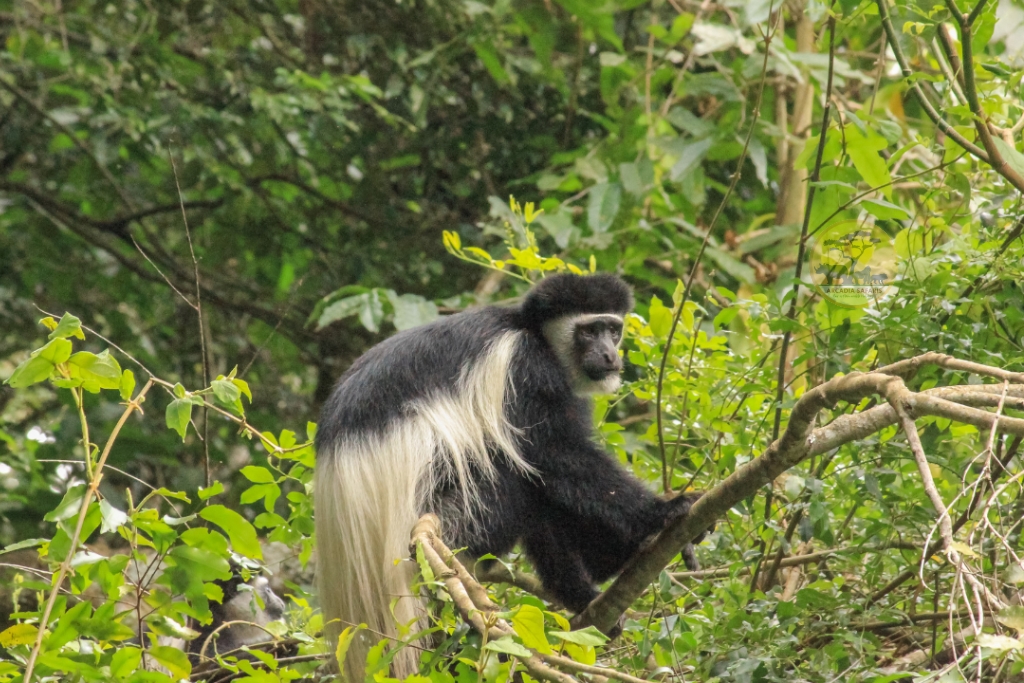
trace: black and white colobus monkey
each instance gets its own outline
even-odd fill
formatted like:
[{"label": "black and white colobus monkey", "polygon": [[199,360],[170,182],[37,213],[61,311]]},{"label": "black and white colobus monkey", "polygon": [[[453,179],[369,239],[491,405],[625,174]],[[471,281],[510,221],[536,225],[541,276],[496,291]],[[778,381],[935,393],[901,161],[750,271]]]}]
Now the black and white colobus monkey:
[{"label": "black and white colobus monkey", "polygon": [[[315,501],[320,596],[325,619],[335,635],[346,625],[366,623],[373,632],[394,636],[394,622],[411,623],[424,615],[421,603],[409,588],[414,566],[408,559],[410,531],[420,515],[428,511],[439,515],[447,544],[475,555],[506,553],[520,541],[547,590],[571,610],[581,611],[597,594],[594,584],[617,574],[644,540],[687,511],[694,497],[658,498],[594,443],[589,394],[616,391],[622,364],[618,351],[625,315],[634,306],[630,288],[614,275],[551,275],[533,288],[518,307],[481,307],[397,334],[364,353],[342,377],[323,410],[318,431]],[[396,676],[416,672],[415,651],[406,647],[393,662]],[[348,650],[353,670],[360,671],[365,651]]]}]

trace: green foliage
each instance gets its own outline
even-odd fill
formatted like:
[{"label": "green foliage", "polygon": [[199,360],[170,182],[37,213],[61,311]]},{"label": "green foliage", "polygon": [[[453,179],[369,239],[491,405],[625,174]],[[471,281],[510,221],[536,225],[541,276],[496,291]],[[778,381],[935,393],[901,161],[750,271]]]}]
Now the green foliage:
[{"label": "green foliage", "polygon": [[[224,491],[223,485],[198,490],[199,505],[193,505],[189,492],[154,487],[135,504],[130,490],[125,492],[126,510],[105,492],[93,499],[109,452],[116,447],[124,419],[140,407],[153,385],[164,388],[169,396],[167,424],[184,438],[193,405],[209,410],[208,398],[236,411],[244,434],[260,438],[271,454],[265,467],[248,466],[245,475],[275,489],[262,494],[267,512],[256,516],[256,524],[299,551],[304,564],[312,551],[312,512],[306,495],[312,476],[312,442],[297,443],[292,432],[262,435],[245,423],[239,397],[251,397],[247,383],[230,374],[195,392],[151,376],[137,394],[133,372],[123,371],[109,351],[72,353],[71,337],[87,341],[76,318],[66,314],[59,325],[48,317],[39,322],[52,330],[52,340],[32,353],[8,381],[19,388],[46,381],[74,396],[83,426],[89,421],[82,392],[107,390],[128,401],[122,419],[108,437],[101,459],[85,458],[91,483],[70,485],[60,502],[42,518],[56,527],[53,537],[10,546],[7,553],[40,544],[39,556],[70,583],[70,595],[63,595],[46,583],[25,584],[24,588],[38,591],[38,610],[11,615],[22,621],[0,631],[0,641],[11,659],[0,672],[0,680],[9,680],[20,668],[7,665],[32,659],[35,676],[78,680],[173,681],[190,677],[194,665],[180,645],[165,645],[159,636],[193,639],[199,634],[187,626],[191,618],[204,624],[211,620],[210,602],[225,598],[217,582],[232,578],[232,561],[244,558],[243,571],[247,577],[262,569],[263,549],[254,524],[234,509],[208,501]],[[280,666],[272,659],[249,663],[236,652],[217,657],[217,663],[227,671],[244,671],[264,681],[288,681],[309,673],[314,665]],[[306,633],[312,615],[299,591],[283,622],[264,627],[277,638],[297,638],[312,648],[312,640]],[[102,537],[117,539],[123,550],[107,557],[89,549]],[[37,373],[29,383],[26,369],[37,357],[48,362],[46,374]],[[288,490],[287,516],[275,512],[275,502]],[[144,655],[161,665],[163,672],[140,669]],[[136,646],[121,646],[130,639]],[[140,634],[151,634],[140,643]]]},{"label": "green foliage", "polygon": [[[708,6],[688,2],[585,1],[341,3],[116,2],[0,3],[0,255],[0,540],[45,574],[1,568],[4,590],[36,599],[37,611],[0,613],[0,681],[16,680],[34,647],[50,587],[45,572],[67,568],[39,646],[36,672],[62,680],[167,680],[206,676],[155,637],[188,636],[187,621],[204,622],[232,558],[255,575],[268,541],[286,544],[304,565],[314,554],[312,499],[314,416],[336,377],[362,351],[389,334],[474,305],[514,297],[549,272],[618,272],[634,286],[638,310],[627,320],[627,381],[620,395],[594,401],[600,438],[625,466],[660,490],[708,489],[765,451],[798,396],[836,374],[867,370],[927,349],[1021,371],[1024,322],[1020,191],[1008,173],[1024,173],[1020,2],[787,4],[754,2]],[[772,490],[738,504],[697,552],[715,575],[694,578],[671,566],[630,611],[620,640],[607,644],[516,587],[492,585],[517,635],[488,643],[466,629],[443,594],[422,672],[432,680],[505,680],[523,651],[553,651],[635,674],[712,681],[884,681],[928,668],[937,680],[953,681],[961,670],[1010,681],[1024,669],[1016,609],[997,612],[977,641],[956,642],[959,668],[937,669],[966,621],[927,620],[922,614],[960,609],[956,571],[939,557],[920,558],[935,519],[904,436],[889,428],[786,472]],[[807,187],[813,187],[805,247],[838,225],[881,231],[891,243],[894,272],[885,294],[861,308],[839,307],[793,278],[819,286],[800,247]],[[1014,456],[992,500],[957,535],[957,546],[1003,594],[1017,595],[1022,577],[994,529],[1020,554],[1020,457]],[[956,519],[994,468],[979,464],[1013,446],[939,417],[918,425],[940,495]],[[306,578],[291,581],[286,622],[270,629],[304,655],[316,653],[321,621]],[[249,661],[222,655],[217,670],[244,680],[276,681],[312,674],[315,661],[282,661],[256,648]],[[974,99],[990,124],[1002,176],[954,137],[980,146]],[[835,551],[771,582],[763,577],[781,547],[783,555]],[[968,42],[961,27],[949,35],[962,67],[951,66],[939,29],[979,6]],[[910,384],[916,390],[969,381],[963,374],[927,367]],[[887,10],[911,75],[903,77],[886,42],[879,6]],[[382,643],[370,655],[382,682],[395,644]],[[945,120],[943,133],[914,93],[919,88]],[[836,49],[830,58],[828,17],[836,17]],[[37,308],[78,312],[41,320]],[[821,420],[868,407],[839,405]],[[883,595],[882,586],[920,573]],[[818,180],[809,184],[823,140]],[[835,90],[824,94],[831,61]],[[824,101],[832,114],[820,131]]]}]

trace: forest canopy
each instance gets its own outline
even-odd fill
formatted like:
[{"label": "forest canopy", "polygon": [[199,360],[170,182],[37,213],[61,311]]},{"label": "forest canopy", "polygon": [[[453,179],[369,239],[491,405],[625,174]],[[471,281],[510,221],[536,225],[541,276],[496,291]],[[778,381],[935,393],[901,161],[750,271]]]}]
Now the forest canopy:
[{"label": "forest canopy", "polygon": [[[370,0],[0,1],[0,584],[0,681],[324,681],[345,647],[327,652],[313,579],[317,557],[311,496],[317,415],[338,377],[362,352],[394,333],[476,306],[516,300],[546,274],[615,272],[632,286],[637,306],[625,323],[623,389],[592,402],[600,444],[656,492],[707,491],[690,518],[669,527],[579,616],[547,600],[526,559],[514,553],[504,573],[469,576],[425,519],[412,537],[424,591],[434,597],[433,640],[381,643],[372,650],[367,680],[384,682],[397,649],[420,646],[421,680],[814,681],[1024,681],[1024,200],[1024,4],[1019,0]],[[227,650],[219,609],[237,591],[251,600],[252,641]],[[687,571],[679,550],[712,522],[716,528],[695,550],[704,569]]]}]

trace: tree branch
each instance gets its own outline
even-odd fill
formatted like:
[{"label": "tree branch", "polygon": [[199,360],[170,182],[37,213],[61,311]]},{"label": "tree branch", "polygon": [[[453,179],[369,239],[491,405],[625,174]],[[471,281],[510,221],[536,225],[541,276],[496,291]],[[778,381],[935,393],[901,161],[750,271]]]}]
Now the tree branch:
[{"label": "tree branch", "polygon": [[[963,58],[960,62],[953,38],[945,27],[940,25],[938,32],[939,40],[951,65],[957,71],[958,61],[963,80],[964,93],[973,116],[975,128],[989,158],[989,163],[995,171],[1009,182],[1020,192],[1024,192],[1024,176],[1010,165],[996,145],[989,128],[988,119],[980,104],[975,77],[971,39],[973,19],[966,17],[955,8],[955,4],[949,1],[952,6],[951,12],[956,11],[955,17],[959,24]],[[980,2],[971,17],[986,3]]]},{"label": "tree branch", "polygon": [[856,403],[872,395],[899,396],[903,409],[912,417],[936,415],[983,428],[1024,436],[1024,419],[1002,416],[953,401],[991,403],[993,390],[1003,391],[1003,387],[986,386],[952,387],[917,393],[907,390],[899,375],[912,372],[927,363],[1019,383],[1006,388],[1007,396],[1024,397],[1024,375],[939,354],[925,354],[870,373],[856,373],[834,378],[805,393],[794,406],[785,432],[758,457],[745,464],[699,499],[688,514],[662,531],[646,548],[633,558],[612,586],[574,619],[574,626],[594,625],[607,633],[616,623],[619,617],[671,561],[681,548],[709,527],[737,503],[754,494],[762,486],[805,459],[867,436],[886,426],[896,423],[899,417],[891,405],[877,406],[862,413],[841,416],[825,427],[813,429],[819,411],[831,408],[840,401]]},{"label": "tree branch", "polygon": [[[936,126],[946,135],[955,141],[958,145],[986,163],[990,163],[989,158],[986,152],[969,141],[944,119],[925,94],[919,82],[913,82],[910,86],[923,109]],[[913,75],[912,71],[899,43],[898,36],[893,26],[891,16],[888,9],[887,0],[876,0],[883,28],[903,76],[908,79]]]},{"label": "tree branch", "polygon": [[[443,581],[448,592],[461,616],[479,632],[492,639],[514,636],[516,632],[506,620],[496,615],[500,607],[492,601],[485,590],[451,551],[441,540],[440,520],[436,515],[428,513],[420,518],[412,532],[410,551],[414,554],[418,546],[434,574]],[[559,655],[531,651],[531,657],[517,657],[534,677],[558,683],[574,683],[577,679],[557,669],[614,679],[627,683],[648,683],[642,679],[612,669],[587,665]]]}]

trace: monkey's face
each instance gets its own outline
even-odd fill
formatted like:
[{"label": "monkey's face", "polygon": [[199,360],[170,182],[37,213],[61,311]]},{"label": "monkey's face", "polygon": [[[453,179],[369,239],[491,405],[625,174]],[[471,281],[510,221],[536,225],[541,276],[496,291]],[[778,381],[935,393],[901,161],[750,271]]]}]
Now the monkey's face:
[{"label": "monkey's face", "polygon": [[566,372],[576,394],[581,395],[616,392],[620,384],[619,374],[623,366],[618,350],[623,330],[623,319],[616,314],[582,314],[557,318],[545,324],[544,335]]},{"label": "monkey's face", "polygon": [[574,359],[583,375],[593,382],[602,382],[611,377],[617,377],[623,366],[617,349],[622,338],[623,322],[614,316],[603,316],[585,321],[581,321],[574,327],[573,342]]}]

